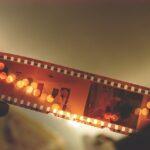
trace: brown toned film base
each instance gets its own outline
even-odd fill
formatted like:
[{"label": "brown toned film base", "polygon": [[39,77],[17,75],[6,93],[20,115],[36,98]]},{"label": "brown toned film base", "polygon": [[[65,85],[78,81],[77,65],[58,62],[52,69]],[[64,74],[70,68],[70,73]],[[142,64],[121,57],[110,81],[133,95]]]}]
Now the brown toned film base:
[{"label": "brown toned film base", "polygon": [[[137,92],[145,95],[149,95],[150,92],[149,89],[142,86],[140,86],[133,84],[109,78],[88,73],[61,66],[40,61],[23,57],[5,53],[0,53],[0,59],[15,62],[25,64],[33,66],[40,68],[46,69],[50,69],[56,72],[60,73],[60,69],[62,74],[69,75],[76,77],[81,78],[85,80],[91,80],[91,81],[100,83],[106,85],[112,86],[117,86],[117,88],[120,88],[128,91]],[[72,116],[75,114],[70,114],[69,112],[65,112],[61,110],[60,111],[52,110],[49,108],[43,108],[43,106],[38,106],[35,108],[33,104],[32,107],[30,102],[25,104],[24,105],[23,101],[15,101],[17,100],[13,97],[11,97],[11,100],[8,96],[1,93],[1,98],[5,98],[8,103],[13,104],[31,109],[38,111],[45,112],[43,113],[48,113],[50,112],[59,117],[67,119],[72,120],[83,123],[100,128],[103,127],[101,128],[107,127],[116,132],[120,132],[124,134],[128,134],[136,131],[135,130],[130,128],[129,128],[114,124],[108,122],[95,119],[81,116],[76,117]]]}]

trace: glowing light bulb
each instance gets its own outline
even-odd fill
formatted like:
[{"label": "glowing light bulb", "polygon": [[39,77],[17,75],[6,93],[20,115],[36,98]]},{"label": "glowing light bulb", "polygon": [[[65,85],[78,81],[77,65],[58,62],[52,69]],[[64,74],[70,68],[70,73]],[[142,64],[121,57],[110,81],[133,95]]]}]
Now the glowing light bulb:
[{"label": "glowing light bulb", "polygon": [[5,68],[5,64],[1,62],[0,63],[0,70],[3,70]]},{"label": "glowing light bulb", "polygon": [[48,95],[47,98],[47,102],[51,103],[54,102],[54,99],[52,95]]},{"label": "glowing light bulb", "polygon": [[37,97],[40,96],[41,92],[39,89],[35,89],[33,92],[33,95]]},{"label": "glowing light bulb", "polygon": [[1,80],[5,80],[7,78],[7,74],[5,72],[1,72],[0,74],[0,78]]},{"label": "glowing light bulb", "polygon": [[22,80],[24,84],[24,86],[28,86],[29,84],[29,80],[28,79],[24,79]]},{"label": "glowing light bulb", "polygon": [[33,91],[33,87],[31,86],[27,86],[26,91],[27,94],[31,94]]},{"label": "glowing light bulb", "polygon": [[52,106],[52,110],[53,109],[59,110],[60,108],[61,107],[57,104],[53,104]]},{"label": "glowing light bulb", "polygon": [[17,81],[16,86],[19,88],[23,88],[24,86],[24,82],[22,80],[18,80],[20,81]]},{"label": "glowing light bulb", "polygon": [[33,88],[33,89],[37,89],[38,85],[36,82],[32,82],[31,85]]},{"label": "glowing light bulb", "polygon": [[7,84],[8,83],[11,83],[15,81],[16,77],[14,74],[10,74],[12,75],[8,75],[6,79]]},{"label": "glowing light bulb", "polygon": [[143,108],[141,113],[142,113],[143,116],[147,116],[149,114],[149,110],[147,108]]},{"label": "glowing light bulb", "polygon": [[147,108],[150,109],[150,102],[147,102]]}]

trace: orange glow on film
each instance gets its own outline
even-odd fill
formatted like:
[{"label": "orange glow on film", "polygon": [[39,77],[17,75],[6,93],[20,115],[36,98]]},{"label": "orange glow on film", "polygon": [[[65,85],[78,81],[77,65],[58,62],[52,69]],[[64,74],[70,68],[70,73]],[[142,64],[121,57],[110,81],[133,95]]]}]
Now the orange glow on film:
[{"label": "orange glow on film", "polygon": [[54,99],[52,95],[48,95],[47,98],[47,102],[51,103],[54,102]]},{"label": "orange glow on film", "polygon": [[143,108],[141,113],[142,113],[143,116],[147,116],[149,114],[149,110],[147,108]]},{"label": "orange glow on film", "polygon": [[6,82],[9,83],[11,83],[15,81],[16,77],[14,74],[10,74],[12,75],[8,75],[7,79],[6,77]]},{"label": "orange glow on film", "polygon": [[5,80],[7,78],[7,74],[5,72],[1,72],[0,74],[0,78],[1,80]]},{"label": "orange glow on film", "polygon": [[40,96],[41,92],[39,89],[35,89],[33,92],[33,95],[37,97]]},{"label": "orange glow on film", "polygon": [[33,88],[33,89],[37,89],[38,85],[36,82],[32,82],[31,85]]},{"label": "orange glow on film", "polygon": [[33,91],[33,87],[32,86],[28,86],[26,89],[26,93],[29,94],[31,94]]},{"label": "orange glow on film", "polygon": [[3,70],[5,68],[5,64],[1,62],[0,63],[0,70]]},{"label": "orange glow on film", "polygon": [[20,81],[17,81],[16,86],[19,88],[23,88],[24,86],[24,82],[22,80],[18,80]]},{"label": "orange glow on film", "polygon": [[40,99],[41,101],[45,101],[47,98],[47,94],[46,93],[42,93]]},{"label": "orange glow on film", "polygon": [[52,107],[53,110],[59,110],[60,108],[61,107],[57,104],[53,104]]},{"label": "orange glow on film", "polygon": [[147,108],[150,109],[150,102],[147,102]]},{"label": "orange glow on film", "polygon": [[28,86],[29,84],[29,80],[28,79],[24,79],[22,80],[24,84],[24,86]]}]

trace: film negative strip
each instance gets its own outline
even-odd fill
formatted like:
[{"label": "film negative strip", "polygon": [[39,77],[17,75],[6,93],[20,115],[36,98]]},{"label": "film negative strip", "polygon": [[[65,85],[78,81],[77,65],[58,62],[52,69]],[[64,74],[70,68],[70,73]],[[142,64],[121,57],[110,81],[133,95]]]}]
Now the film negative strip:
[{"label": "film negative strip", "polygon": [[150,122],[150,90],[149,88],[118,80],[85,72],[78,70],[58,65],[24,57],[6,53],[0,53],[0,98],[4,100],[8,103],[45,113],[52,113],[56,116],[66,119],[72,120],[100,128],[104,128],[107,127],[116,132],[120,132],[126,134],[134,132],[140,128],[144,125]]}]

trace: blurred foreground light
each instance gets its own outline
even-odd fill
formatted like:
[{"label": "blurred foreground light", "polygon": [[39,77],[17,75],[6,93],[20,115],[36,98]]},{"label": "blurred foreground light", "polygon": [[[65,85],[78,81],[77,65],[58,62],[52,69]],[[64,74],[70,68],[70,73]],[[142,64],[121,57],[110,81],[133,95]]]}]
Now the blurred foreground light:
[{"label": "blurred foreground light", "polygon": [[24,79],[22,80],[24,84],[24,86],[28,86],[29,84],[29,80],[28,79]]},{"label": "blurred foreground light", "polygon": [[148,116],[149,112],[150,111],[146,108],[143,108],[141,112],[143,116]]},{"label": "blurred foreground light", "polygon": [[27,86],[26,91],[27,94],[31,94],[33,91],[33,87],[31,86]]},{"label": "blurred foreground light", "polygon": [[39,89],[35,89],[33,92],[33,95],[36,97],[40,96],[41,92]]},{"label": "blurred foreground light", "polygon": [[1,72],[0,74],[0,78],[1,80],[5,80],[7,78],[7,74],[5,72]]},{"label": "blurred foreground light", "polygon": [[147,105],[146,105],[149,110],[150,108],[150,102],[147,102]]},{"label": "blurred foreground light", "polygon": [[14,74],[10,74],[12,75],[8,75],[6,79],[6,82],[9,83],[13,83],[15,81],[16,77]]},{"label": "blurred foreground light", "polygon": [[57,104],[53,104],[52,107],[53,111],[55,108],[55,110],[59,110],[60,108],[61,107]]},{"label": "blurred foreground light", "polygon": [[54,99],[52,95],[48,95],[46,99],[47,99],[47,102],[51,103],[55,100]]},{"label": "blurred foreground light", "polygon": [[17,88],[23,88],[24,86],[24,82],[21,80],[19,80],[19,82],[18,80],[16,84]]},{"label": "blurred foreground light", "polygon": [[38,85],[36,82],[32,82],[31,85],[33,88],[33,89],[37,89]]},{"label": "blurred foreground light", "polygon": [[5,68],[5,64],[1,62],[0,63],[0,70],[3,70]]}]

